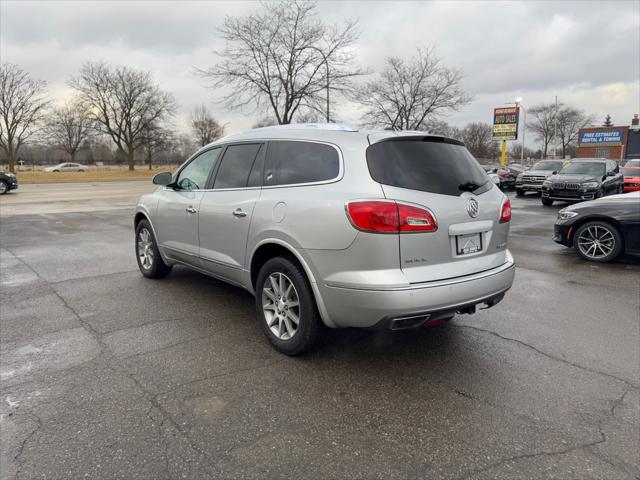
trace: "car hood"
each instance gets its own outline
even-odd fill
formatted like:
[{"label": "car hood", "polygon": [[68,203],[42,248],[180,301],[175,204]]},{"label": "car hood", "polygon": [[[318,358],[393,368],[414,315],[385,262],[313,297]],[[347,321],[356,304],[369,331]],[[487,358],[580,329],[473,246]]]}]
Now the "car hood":
[{"label": "car hood", "polygon": [[596,204],[600,205],[605,204],[619,202],[633,202],[634,204],[640,201],[640,191],[627,193],[612,195],[604,197],[575,204],[564,208],[563,210],[568,211],[574,211],[584,209]]},{"label": "car hood", "polygon": [[592,175],[576,174],[559,174],[551,176],[550,180],[554,182],[571,182],[578,183],[589,182],[593,181],[600,182],[601,179]]},{"label": "car hood", "polygon": [[528,170],[522,173],[522,174],[526,175],[545,176],[549,176],[553,174],[553,170]]}]

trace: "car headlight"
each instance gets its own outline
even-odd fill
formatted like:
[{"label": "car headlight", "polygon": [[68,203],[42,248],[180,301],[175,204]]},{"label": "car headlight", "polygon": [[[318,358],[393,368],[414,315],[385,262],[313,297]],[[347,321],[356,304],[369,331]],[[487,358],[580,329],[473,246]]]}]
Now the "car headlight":
[{"label": "car headlight", "polygon": [[578,213],[573,211],[564,210],[560,210],[558,213],[558,219],[563,220],[567,220],[574,217],[578,215]]},{"label": "car headlight", "polygon": [[596,188],[600,185],[599,184],[598,182],[587,182],[581,185],[585,189],[591,189]]}]

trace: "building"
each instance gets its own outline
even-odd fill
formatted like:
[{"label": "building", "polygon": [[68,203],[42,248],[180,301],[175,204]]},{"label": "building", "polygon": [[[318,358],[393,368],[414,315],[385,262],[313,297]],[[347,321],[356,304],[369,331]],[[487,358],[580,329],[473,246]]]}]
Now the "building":
[{"label": "building", "polygon": [[578,145],[577,158],[606,158],[618,160],[622,160],[630,158],[640,158],[640,128],[638,114],[635,114],[630,126],[593,127],[583,128],[579,130],[578,137]]}]

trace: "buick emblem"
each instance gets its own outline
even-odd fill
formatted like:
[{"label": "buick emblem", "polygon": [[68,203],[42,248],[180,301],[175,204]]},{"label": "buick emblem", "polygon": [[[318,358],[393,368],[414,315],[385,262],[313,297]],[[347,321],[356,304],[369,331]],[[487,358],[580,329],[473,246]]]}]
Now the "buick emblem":
[{"label": "buick emblem", "polygon": [[478,216],[479,210],[479,205],[477,201],[473,198],[470,198],[467,202],[466,207],[467,213],[468,213],[470,217],[474,218]]}]

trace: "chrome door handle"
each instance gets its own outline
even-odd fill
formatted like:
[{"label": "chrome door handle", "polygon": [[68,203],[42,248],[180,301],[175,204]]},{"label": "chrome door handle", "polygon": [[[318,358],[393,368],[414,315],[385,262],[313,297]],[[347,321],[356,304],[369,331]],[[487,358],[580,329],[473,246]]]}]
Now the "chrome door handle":
[{"label": "chrome door handle", "polygon": [[187,209],[186,207],[186,212],[191,213],[197,213],[197,211],[194,207],[190,206]]},{"label": "chrome door handle", "polygon": [[232,214],[237,217],[246,217],[247,215],[247,213],[242,210],[243,209],[237,208]]}]

